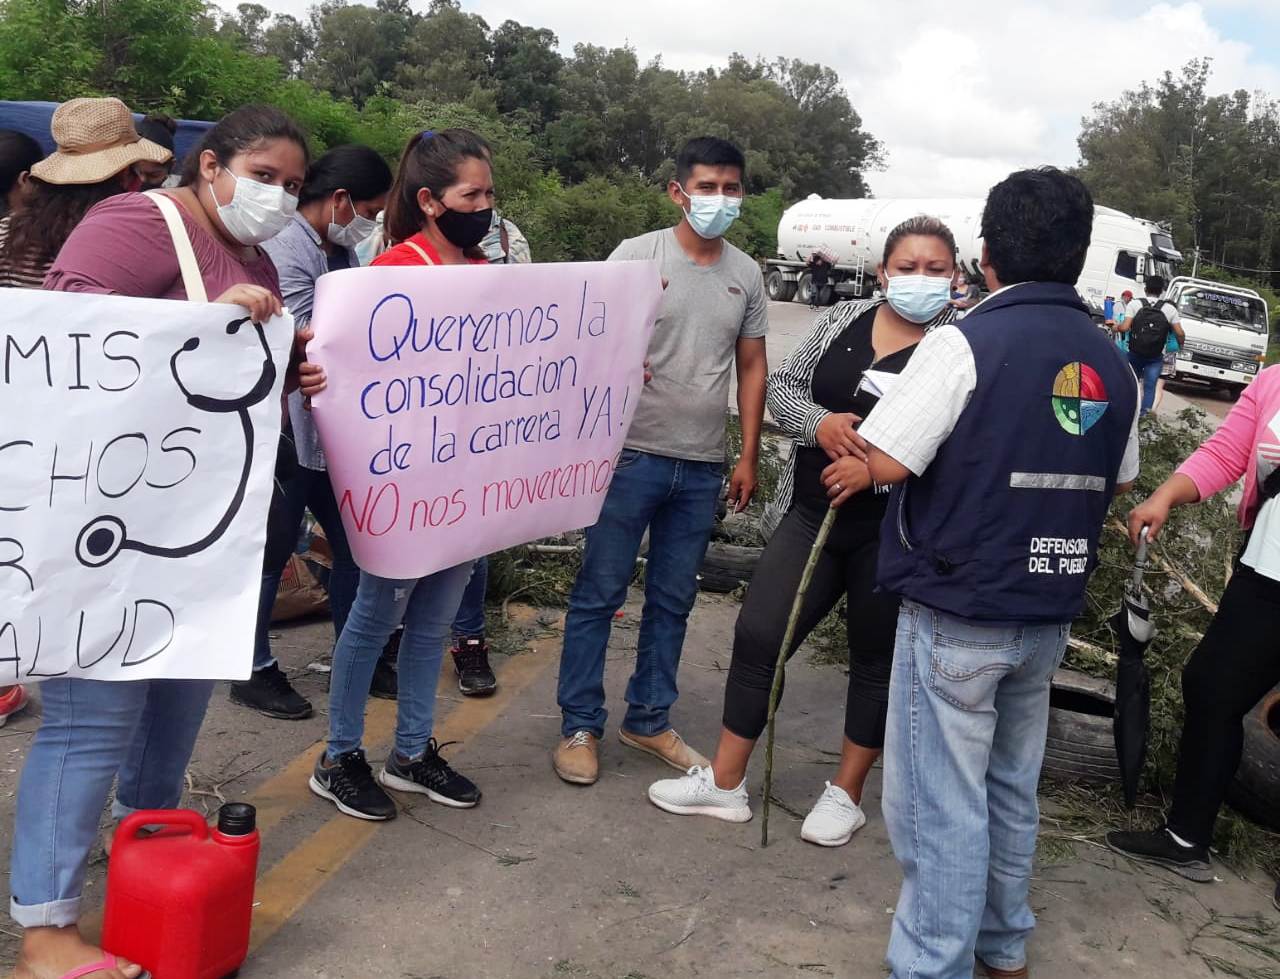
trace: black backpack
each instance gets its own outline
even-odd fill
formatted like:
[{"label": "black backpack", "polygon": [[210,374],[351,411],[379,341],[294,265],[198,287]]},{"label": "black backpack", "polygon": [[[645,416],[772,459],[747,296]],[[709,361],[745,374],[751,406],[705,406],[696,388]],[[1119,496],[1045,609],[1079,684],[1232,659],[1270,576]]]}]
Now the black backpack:
[{"label": "black backpack", "polygon": [[1141,358],[1154,359],[1162,356],[1171,327],[1170,322],[1158,303],[1152,304],[1143,299],[1143,306],[1133,318],[1129,331],[1129,349],[1132,354]]}]

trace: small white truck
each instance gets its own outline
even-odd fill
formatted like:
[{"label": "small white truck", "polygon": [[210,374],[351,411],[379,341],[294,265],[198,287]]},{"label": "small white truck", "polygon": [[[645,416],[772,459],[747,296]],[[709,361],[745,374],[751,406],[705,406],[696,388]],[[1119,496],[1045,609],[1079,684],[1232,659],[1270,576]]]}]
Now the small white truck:
[{"label": "small white truck", "polygon": [[1177,306],[1187,339],[1177,357],[1176,376],[1178,380],[1198,380],[1226,389],[1236,395],[1252,382],[1264,364],[1269,334],[1269,309],[1257,291],[1192,277],[1177,277],[1170,282],[1165,298]]}]

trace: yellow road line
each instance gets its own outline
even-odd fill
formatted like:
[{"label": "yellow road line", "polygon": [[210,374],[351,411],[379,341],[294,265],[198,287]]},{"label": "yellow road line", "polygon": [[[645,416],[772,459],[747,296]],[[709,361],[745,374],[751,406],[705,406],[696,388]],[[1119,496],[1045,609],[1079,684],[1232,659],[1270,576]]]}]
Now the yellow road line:
[{"label": "yellow road line", "polygon": [[[366,845],[378,831],[378,824],[338,814],[330,819],[259,878],[255,892],[256,906],[250,944],[251,952],[261,947],[344,865]],[[534,641],[531,651],[510,659],[501,672],[498,692],[493,697],[466,701],[452,710],[436,727],[435,735],[439,741],[463,740],[473,736],[499,717],[510,704],[559,654],[559,639],[554,636]],[[304,785],[314,763],[312,757],[302,769],[301,783],[308,799],[316,799]],[[281,775],[298,766],[297,759]]]},{"label": "yellow road line", "polygon": [[[259,878],[255,892],[256,905],[251,940],[251,952],[261,946],[316,893],[329,877],[369,842],[378,829],[378,824],[340,815],[332,817]],[[439,742],[469,739],[489,724],[559,655],[561,620],[552,634],[531,640],[528,652],[510,658],[498,672],[499,690],[489,698],[464,700],[437,721],[434,734]],[[323,803],[307,787],[316,759],[317,740],[245,799],[257,808],[257,827],[264,835],[301,807]],[[365,744],[379,745],[389,743],[395,731],[396,702],[370,698],[366,715]],[[89,941],[99,941],[103,913],[98,907],[81,918],[81,930]],[[509,610],[514,625],[532,627],[537,625],[537,610],[515,605]],[[442,669],[437,694],[458,689],[447,663]]]}]

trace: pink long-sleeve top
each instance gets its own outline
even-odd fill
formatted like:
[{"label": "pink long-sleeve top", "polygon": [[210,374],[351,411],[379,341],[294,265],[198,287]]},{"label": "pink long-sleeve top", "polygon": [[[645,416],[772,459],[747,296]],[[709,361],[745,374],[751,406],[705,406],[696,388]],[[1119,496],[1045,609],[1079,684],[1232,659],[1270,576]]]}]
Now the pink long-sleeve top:
[{"label": "pink long-sleeve top", "polygon": [[1244,477],[1244,494],[1238,509],[1239,522],[1243,528],[1251,528],[1259,509],[1259,493],[1258,478],[1259,460],[1265,460],[1267,472],[1280,461],[1280,364],[1266,369],[1246,388],[1218,430],[1207,440],[1178,468],[1177,472],[1191,479],[1197,488],[1201,499],[1207,499]]}]

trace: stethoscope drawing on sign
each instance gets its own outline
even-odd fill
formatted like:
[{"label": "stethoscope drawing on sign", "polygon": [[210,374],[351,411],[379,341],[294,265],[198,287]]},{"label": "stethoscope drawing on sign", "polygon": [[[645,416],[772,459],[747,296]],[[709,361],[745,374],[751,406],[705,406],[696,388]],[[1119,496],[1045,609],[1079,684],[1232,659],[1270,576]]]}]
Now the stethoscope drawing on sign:
[{"label": "stethoscope drawing on sign", "polygon": [[[84,526],[76,538],[76,556],[84,566],[101,567],[113,560],[121,551],[128,550],[163,558],[181,558],[203,551],[220,539],[234,519],[244,499],[253,461],[254,431],[249,409],[270,395],[277,375],[273,358],[261,324],[252,323],[263,352],[263,361],[259,377],[251,389],[242,396],[225,399],[194,393],[184,384],[178,369],[178,361],[182,354],[196,350],[201,343],[198,337],[189,338],[170,358],[170,372],[189,405],[199,411],[213,413],[235,413],[239,416],[244,437],[244,461],[235,491],[223,515],[214,527],[199,540],[181,546],[163,546],[129,538],[124,520],[112,515],[99,516]],[[226,328],[227,335],[235,335],[243,324],[253,322],[247,317],[230,322]]]}]

